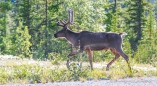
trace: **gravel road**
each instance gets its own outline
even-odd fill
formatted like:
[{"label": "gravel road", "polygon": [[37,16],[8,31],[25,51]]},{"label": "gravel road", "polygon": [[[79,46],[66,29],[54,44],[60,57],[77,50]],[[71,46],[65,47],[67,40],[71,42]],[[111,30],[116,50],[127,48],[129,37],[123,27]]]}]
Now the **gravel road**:
[{"label": "gravel road", "polygon": [[43,83],[35,84],[16,84],[0,85],[1,86],[157,86],[157,77],[141,77],[139,78],[129,78],[114,80],[94,80],[82,82],[83,81],[69,82],[61,82],[49,83],[41,84]]}]

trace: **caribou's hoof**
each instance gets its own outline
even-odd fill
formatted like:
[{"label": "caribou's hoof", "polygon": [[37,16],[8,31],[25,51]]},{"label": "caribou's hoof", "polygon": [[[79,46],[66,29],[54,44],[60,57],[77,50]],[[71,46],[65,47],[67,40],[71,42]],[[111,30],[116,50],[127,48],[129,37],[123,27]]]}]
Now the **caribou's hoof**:
[{"label": "caribou's hoof", "polygon": [[106,71],[109,71],[109,67],[106,67]]},{"label": "caribou's hoof", "polygon": [[76,54],[71,54],[71,53],[67,56],[74,56]]},{"label": "caribou's hoof", "polygon": [[74,56],[76,54],[72,52],[67,56]]}]

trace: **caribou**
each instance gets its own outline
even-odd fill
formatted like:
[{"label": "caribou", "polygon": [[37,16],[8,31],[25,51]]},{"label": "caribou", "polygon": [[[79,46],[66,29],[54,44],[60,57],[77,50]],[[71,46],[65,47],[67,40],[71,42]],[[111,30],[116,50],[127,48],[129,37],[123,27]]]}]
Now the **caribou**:
[{"label": "caribou", "polygon": [[[73,47],[77,50],[72,51],[68,56],[73,56],[77,54],[82,53],[84,51],[88,53],[89,59],[91,70],[93,70],[93,65],[92,61],[93,55],[92,51],[94,51],[105,50],[103,51],[110,50],[115,56],[115,58],[107,64],[106,70],[109,70],[111,64],[121,56],[125,59],[128,64],[129,64],[129,59],[127,55],[123,52],[122,48],[122,44],[123,40],[122,41],[122,36],[125,35],[125,32],[121,33],[107,32],[92,32],[88,31],[76,32],[73,31],[68,28],[69,25],[74,24],[74,14],[73,10],[68,9],[68,21],[63,20],[59,20],[57,23],[57,26],[59,26],[63,27],[62,30],[59,31],[54,34],[54,37],[57,38],[65,38],[69,43],[73,45]],[[130,69],[131,69],[130,65],[128,65]]]}]

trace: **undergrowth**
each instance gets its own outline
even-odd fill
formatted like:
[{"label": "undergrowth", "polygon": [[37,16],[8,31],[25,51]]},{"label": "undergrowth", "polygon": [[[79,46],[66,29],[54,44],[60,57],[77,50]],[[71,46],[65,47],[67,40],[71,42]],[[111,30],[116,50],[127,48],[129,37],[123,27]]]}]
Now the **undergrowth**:
[{"label": "undergrowth", "polygon": [[[51,66],[52,64],[48,66],[46,65],[42,66],[38,64],[29,64],[15,65],[17,64],[11,65],[0,65],[0,84],[16,83],[20,83],[24,84],[29,83],[42,83],[53,82],[70,81],[83,81],[87,80],[110,79],[117,79],[130,77],[129,76],[128,68],[125,62],[121,61],[117,61],[112,67],[111,65],[110,71],[106,71],[105,68],[94,68],[94,69],[92,72],[89,67],[82,67],[81,69],[74,65],[72,70],[68,70],[67,68],[52,68]],[[133,75],[133,77],[150,76],[155,76],[157,75],[157,71],[153,71],[153,70],[148,71],[136,69],[132,69]],[[131,66],[134,66],[132,65],[136,63],[131,63]]]}]

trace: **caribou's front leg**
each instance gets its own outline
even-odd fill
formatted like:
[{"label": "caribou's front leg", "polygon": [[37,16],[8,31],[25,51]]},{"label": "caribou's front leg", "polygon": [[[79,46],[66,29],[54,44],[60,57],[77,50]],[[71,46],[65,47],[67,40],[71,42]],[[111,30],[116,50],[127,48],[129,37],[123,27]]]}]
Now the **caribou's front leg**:
[{"label": "caribou's front leg", "polygon": [[75,46],[76,50],[71,51],[71,53],[67,56],[74,56],[75,55],[83,52],[83,50],[78,50],[78,46]]},{"label": "caribou's front leg", "polygon": [[80,49],[79,51],[80,40],[78,40],[75,44],[74,42],[74,46],[76,50],[73,51],[72,49],[71,53],[67,56],[73,56],[82,52],[83,52],[83,49]]},{"label": "caribou's front leg", "polygon": [[71,52],[68,56],[73,56],[80,53],[78,50],[75,50]]},{"label": "caribou's front leg", "polygon": [[67,56],[71,56],[73,52],[73,45],[71,43],[70,46],[71,50],[69,51],[71,51],[69,55]]}]

